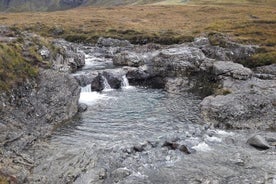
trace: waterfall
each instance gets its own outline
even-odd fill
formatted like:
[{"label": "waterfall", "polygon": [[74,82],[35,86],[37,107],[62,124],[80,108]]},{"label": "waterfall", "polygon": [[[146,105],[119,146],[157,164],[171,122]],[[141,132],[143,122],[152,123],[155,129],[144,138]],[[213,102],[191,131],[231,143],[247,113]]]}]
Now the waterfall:
[{"label": "waterfall", "polygon": [[129,83],[127,78],[125,74],[122,78],[123,79],[122,82],[122,87],[129,87]]},{"label": "waterfall", "polygon": [[107,80],[104,76],[102,76],[104,88],[104,90],[111,90],[112,89]]},{"label": "waterfall", "polygon": [[101,99],[108,99],[108,97],[104,94],[99,93],[94,91],[93,93],[91,89],[91,84],[88,85],[84,87],[81,87],[81,91],[79,101],[80,103],[84,103],[88,105],[92,105],[96,103],[95,102]]},{"label": "waterfall", "polygon": [[81,93],[87,93],[92,92],[91,89],[91,84],[88,85],[84,87],[81,87]]}]

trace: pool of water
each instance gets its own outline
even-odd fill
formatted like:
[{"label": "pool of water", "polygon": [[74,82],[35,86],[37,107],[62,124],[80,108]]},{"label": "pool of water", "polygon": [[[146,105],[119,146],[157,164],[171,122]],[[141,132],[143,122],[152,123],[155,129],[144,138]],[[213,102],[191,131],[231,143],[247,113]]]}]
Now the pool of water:
[{"label": "pool of water", "polygon": [[[154,184],[217,183],[269,183],[274,184],[276,180],[276,157],[275,150],[260,151],[246,144],[247,138],[256,132],[247,130],[231,131],[219,130],[206,126],[200,115],[199,105],[201,101],[200,97],[190,93],[172,94],[159,89],[153,89],[141,87],[126,86],[119,90],[107,89],[100,93],[94,92],[88,86],[83,88],[80,97],[80,102],[88,105],[87,111],[80,114],[71,121],[57,128],[47,143],[41,144],[35,149],[36,165],[33,170],[33,175],[30,179],[31,183],[44,183],[109,184],[113,183],[138,184],[150,183]],[[99,69],[112,68],[109,59],[105,60],[100,54],[87,55],[88,64],[84,68],[86,72],[80,71],[79,74]],[[257,132],[265,136],[275,137],[275,132]],[[180,146],[186,146],[191,154],[181,151]],[[175,143],[177,148],[169,147],[167,143]]]}]

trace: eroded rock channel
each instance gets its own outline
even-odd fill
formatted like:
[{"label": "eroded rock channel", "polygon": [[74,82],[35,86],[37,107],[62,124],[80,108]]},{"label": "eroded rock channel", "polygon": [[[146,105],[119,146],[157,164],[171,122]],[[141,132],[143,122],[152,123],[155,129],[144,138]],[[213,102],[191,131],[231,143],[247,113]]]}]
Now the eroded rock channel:
[{"label": "eroded rock channel", "polygon": [[[21,182],[30,183],[133,183],[180,183],[276,183],[276,177],[276,74],[275,66],[263,67],[252,70],[232,61],[241,61],[255,52],[256,46],[241,45],[227,40],[225,47],[212,46],[207,38],[201,37],[190,43],[179,45],[164,46],[153,44],[138,46],[125,41],[110,39],[100,39],[96,45],[88,46],[74,44],[59,40],[54,43],[71,51],[67,53],[68,60],[61,56],[57,57],[52,69],[63,73],[73,81],[69,86],[76,86],[77,81],[81,89],[81,93],[77,87],[69,95],[75,96],[79,101],[79,113],[71,120],[55,127],[48,139],[37,141],[26,151],[26,155],[30,155],[30,166],[23,166],[27,159],[23,159],[24,163],[17,162],[18,167],[23,167],[30,172],[22,176],[17,172],[14,179],[23,178]],[[51,102],[76,112],[76,106],[71,106],[67,103],[59,104],[54,98]],[[13,150],[14,142],[8,150]],[[50,77],[55,78],[52,73]],[[75,71],[69,75],[70,71]]]}]

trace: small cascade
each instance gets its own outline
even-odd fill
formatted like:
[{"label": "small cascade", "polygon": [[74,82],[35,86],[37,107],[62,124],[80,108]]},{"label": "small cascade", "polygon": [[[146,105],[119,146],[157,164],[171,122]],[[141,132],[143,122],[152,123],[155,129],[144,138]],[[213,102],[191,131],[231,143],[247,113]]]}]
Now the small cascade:
[{"label": "small cascade", "polygon": [[91,84],[88,85],[84,87],[81,87],[81,93],[88,93],[92,92],[91,88]]},{"label": "small cascade", "polygon": [[111,90],[112,89],[107,80],[104,76],[101,76],[103,80],[104,90]]},{"label": "small cascade", "polygon": [[79,101],[80,103],[84,103],[89,105],[93,105],[97,100],[104,99],[108,99],[105,94],[102,94],[91,90],[91,84],[90,84],[86,86],[81,88],[81,91]]},{"label": "small cascade", "polygon": [[125,74],[122,78],[123,79],[122,82],[122,87],[129,87],[129,83],[127,78]]}]

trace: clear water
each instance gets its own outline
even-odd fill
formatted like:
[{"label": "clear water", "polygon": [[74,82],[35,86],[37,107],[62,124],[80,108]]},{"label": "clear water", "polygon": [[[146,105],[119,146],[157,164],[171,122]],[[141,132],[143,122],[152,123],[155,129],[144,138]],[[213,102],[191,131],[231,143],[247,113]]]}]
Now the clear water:
[{"label": "clear water", "polygon": [[[88,104],[88,110],[66,124],[57,128],[48,143],[40,145],[36,152],[37,165],[33,168],[33,175],[30,179],[31,183],[52,183],[101,184],[124,183],[128,184],[137,183],[167,184],[204,183],[263,183],[274,184],[276,180],[276,163],[275,150],[261,152],[247,145],[246,141],[253,132],[247,131],[227,131],[211,129],[207,129],[200,116],[199,105],[201,99],[195,95],[187,93],[177,94],[171,94],[161,90],[129,86],[125,78],[122,90],[105,90],[101,93],[91,92],[90,86],[83,88],[80,97],[80,102]],[[87,64],[79,74],[84,74],[92,70],[98,70],[113,67],[109,59],[105,59],[101,53],[87,54]],[[193,154],[187,155],[178,150],[172,150],[163,146],[164,141],[176,140],[178,144],[183,144],[195,150]],[[131,150],[134,146],[144,144],[144,150],[136,152]],[[128,170],[129,174],[113,174],[119,168]],[[275,137],[275,132],[257,132],[265,136]],[[96,52],[94,47],[91,51]]]},{"label": "clear water", "polygon": [[128,144],[131,142],[136,142],[170,134],[187,129],[191,124],[200,122],[200,119],[198,109],[199,99],[191,94],[173,95],[157,89],[137,88],[136,87],[119,90],[114,90],[102,93],[90,92],[82,92],[81,97],[81,102],[87,103],[89,106],[88,110],[79,117],[78,122],[74,122],[74,129],[69,125],[58,129],[54,136],[52,141],[62,142],[65,144],[83,144],[84,140],[97,141],[98,144],[106,146],[110,144],[114,146],[116,144]]}]

